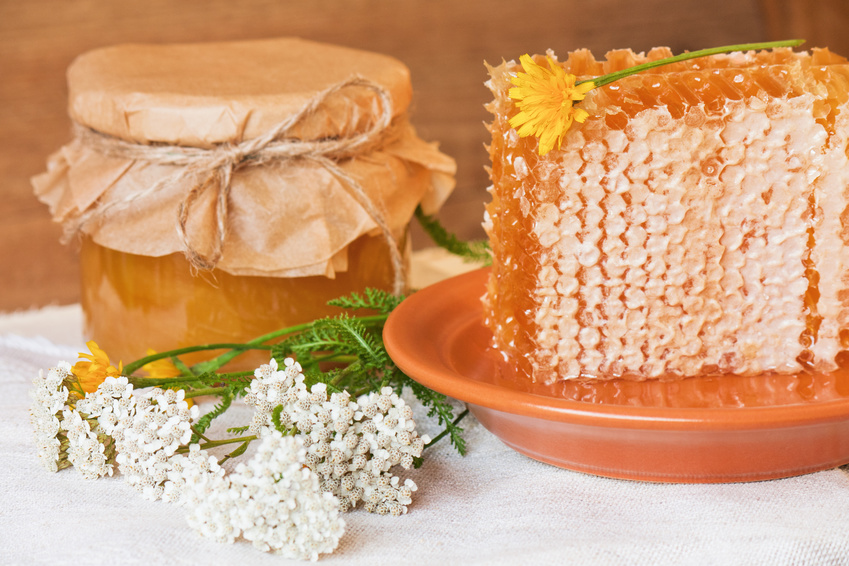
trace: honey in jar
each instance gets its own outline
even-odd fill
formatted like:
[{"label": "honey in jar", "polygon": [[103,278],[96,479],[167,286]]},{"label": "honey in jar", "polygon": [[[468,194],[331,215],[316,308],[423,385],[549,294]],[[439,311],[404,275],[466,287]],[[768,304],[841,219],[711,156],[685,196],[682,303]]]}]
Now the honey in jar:
[{"label": "honey in jar", "polygon": [[[417,206],[435,213],[453,187],[454,161],[417,137],[408,121],[407,110],[412,94],[407,67],[391,57],[297,39],[285,38],[259,41],[168,45],[124,45],[95,50],[77,58],[68,71],[69,111],[75,127],[75,139],[50,158],[47,172],[32,179],[37,194],[80,247],[85,332],[115,360],[127,362],[143,356],[149,347],[159,351],[206,343],[243,342],[277,329],[335,313],[326,301],[371,287],[397,292],[403,290],[408,251],[407,226]],[[267,352],[244,358],[239,367],[250,368],[267,359]]]}]

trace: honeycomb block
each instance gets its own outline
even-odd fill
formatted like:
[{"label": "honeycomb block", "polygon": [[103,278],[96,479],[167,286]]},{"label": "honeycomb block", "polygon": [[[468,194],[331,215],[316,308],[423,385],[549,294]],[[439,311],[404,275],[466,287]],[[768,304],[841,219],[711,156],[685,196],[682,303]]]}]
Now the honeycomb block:
[{"label": "honeycomb block", "polygon": [[[486,323],[494,334],[495,345],[511,357],[536,381],[624,378],[640,379],[729,374],[748,375],[836,370],[849,359],[849,142],[849,64],[825,49],[802,54],[782,49],[768,52],[733,53],[660,67],[593,90],[580,105],[591,114],[584,124],[574,123],[560,148],[539,157],[536,138],[520,138],[507,120],[518,111],[507,95],[510,76],[521,68],[513,61],[490,69],[492,94],[491,193],[484,224],[491,241],[494,265],[484,301]],[[586,50],[571,53],[562,64],[567,71],[586,79],[672,54],[662,47],[643,55],[628,50],[611,52],[599,62]]]}]

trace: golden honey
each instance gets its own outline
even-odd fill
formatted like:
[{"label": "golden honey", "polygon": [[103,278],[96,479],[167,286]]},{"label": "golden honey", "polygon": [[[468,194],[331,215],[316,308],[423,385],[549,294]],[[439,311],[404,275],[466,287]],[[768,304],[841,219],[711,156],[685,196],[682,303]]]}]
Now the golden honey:
[{"label": "golden honey", "polygon": [[[386,242],[382,238],[365,236],[348,247],[350,270],[340,273],[333,279],[321,276],[290,278],[233,275],[219,271],[195,274],[181,253],[158,258],[120,252],[99,245],[88,239],[83,240],[80,253],[81,269],[81,302],[84,314],[84,334],[96,340],[112,360],[128,363],[145,355],[148,348],[160,351],[211,343],[241,343],[283,328],[338,314],[343,311],[326,304],[329,300],[371,287],[390,291],[394,278]],[[242,355],[228,365],[229,370],[252,369],[268,361],[268,350],[257,350]],[[180,358],[190,365],[222,352],[214,351],[186,355]]]}]

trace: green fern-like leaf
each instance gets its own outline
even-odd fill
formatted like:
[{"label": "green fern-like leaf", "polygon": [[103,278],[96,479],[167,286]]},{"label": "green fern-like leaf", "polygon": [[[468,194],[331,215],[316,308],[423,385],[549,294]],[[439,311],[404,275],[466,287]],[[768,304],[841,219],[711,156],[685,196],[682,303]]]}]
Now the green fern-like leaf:
[{"label": "green fern-like leaf", "polygon": [[276,351],[287,351],[295,355],[304,366],[302,359],[309,359],[317,352],[327,352],[331,351],[339,355],[355,356],[361,360],[367,368],[381,367],[387,364],[389,360],[379,336],[369,330],[360,322],[343,314],[337,317],[321,319],[312,324],[308,331],[292,337],[280,344]]},{"label": "green fern-like leaf", "polygon": [[452,444],[461,455],[465,455],[466,451],[465,441],[462,437],[463,428],[457,425],[454,419],[453,407],[448,402],[445,396],[429,389],[407,377],[407,382],[414,394],[428,410],[428,417],[437,417],[440,425],[444,426],[447,433]]},{"label": "green fern-like leaf", "polygon": [[213,420],[227,411],[231,404],[233,399],[233,394],[228,389],[227,392],[221,396],[221,403],[217,405],[209,412],[200,417],[193,427],[194,433],[189,443],[197,443],[199,440],[199,434],[203,434],[210,427]]},{"label": "green fern-like leaf", "polygon": [[389,359],[382,342],[381,338],[368,331],[359,321],[343,316],[333,320],[332,326],[337,329],[342,340],[351,346],[351,353],[358,356],[366,367],[381,368],[390,363]]},{"label": "green fern-like leaf", "polygon": [[271,416],[272,422],[275,428],[285,435],[288,431],[285,425],[281,422],[280,417],[283,409],[283,405],[277,405],[273,410]]},{"label": "green fern-like leaf", "polygon": [[416,217],[425,231],[436,244],[451,253],[457,255],[470,262],[479,262],[485,265],[491,265],[490,247],[486,240],[467,242],[461,240],[455,235],[447,231],[435,216],[425,215],[419,206],[415,213]]},{"label": "green fern-like leaf", "polygon": [[354,292],[349,295],[328,301],[328,305],[344,308],[350,310],[367,309],[374,310],[381,314],[388,314],[398,306],[404,298],[403,296],[396,296],[382,290],[371,288],[366,288],[364,292],[364,296]]}]

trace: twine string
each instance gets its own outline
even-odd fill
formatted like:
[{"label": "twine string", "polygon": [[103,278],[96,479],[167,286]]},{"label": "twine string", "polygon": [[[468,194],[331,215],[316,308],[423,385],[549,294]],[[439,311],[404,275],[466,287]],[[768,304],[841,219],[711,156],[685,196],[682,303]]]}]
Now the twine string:
[{"label": "twine string", "polygon": [[[67,230],[66,237],[78,233],[84,225],[116,209],[126,208],[136,201],[152,195],[164,189],[191,183],[177,210],[176,229],[188,260],[195,269],[211,270],[220,262],[227,233],[232,174],[242,168],[260,166],[273,162],[312,162],[323,168],[341,184],[377,225],[388,245],[394,276],[393,291],[396,295],[404,292],[405,282],[404,264],[399,242],[391,232],[382,208],[368,195],[359,182],[338,164],[343,160],[353,158],[382,146],[393,136],[391,96],[387,89],[367,79],[355,76],[317,93],[296,112],[261,136],[237,144],[221,143],[210,149],[160,144],[144,145],[130,142],[75,124],[75,142],[94,149],[108,156],[143,161],[154,164],[181,167],[177,172],[161,179],[147,188],[113,201],[99,203],[82,213]],[[304,119],[314,114],[329,97],[340,91],[352,87],[363,87],[375,92],[380,107],[376,117],[365,131],[333,138],[314,140],[298,140],[289,134]],[[191,244],[187,227],[191,209],[196,201],[209,190],[215,190],[215,231],[211,253],[203,254]]]}]

